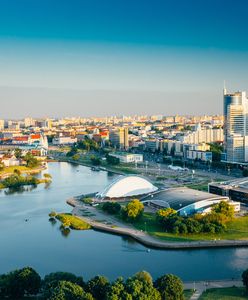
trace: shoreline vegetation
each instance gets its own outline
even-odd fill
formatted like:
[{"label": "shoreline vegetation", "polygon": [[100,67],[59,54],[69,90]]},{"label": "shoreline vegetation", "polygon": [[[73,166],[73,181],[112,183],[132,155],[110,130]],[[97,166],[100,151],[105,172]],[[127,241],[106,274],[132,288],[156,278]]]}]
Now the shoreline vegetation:
[{"label": "shoreline vegetation", "polygon": [[14,189],[26,186],[37,186],[37,185],[42,183],[49,184],[51,183],[52,179],[51,175],[47,173],[45,174],[44,174],[43,178],[38,178],[30,174],[35,174],[36,174],[47,168],[43,167],[38,169],[32,170],[34,172],[32,173],[27,174],[26,172],[22,172],[26,174],[23,175],[19,169],[14,169],[12,174],[4,179],[0,181],[0,190],[2,189],[11,188],[9,189]]},{"label": "shoreline vegetation", "polygon": [[184,282],[177,276],[173,274],[164,274],[155,279],[152,276],[149,272],[143,270],[138,272],[133,275],[126,278],[120,277],[110,281],[106,276],[102,275],[95,276],[86,280],[80,275],[76,275],[68,272],[53,272],[46,275],[42,278],[36,270],[31,267],[24,267],[4,274],[0,274],[0,295],[1,299],[17,299],[21,300],[28,299],[52,300],[59,299],[64,300],[68,299],[87,300],[130,300],[134,299],[163,300],[167,299],[174,300],[191,300],[195,295],[195,299],[206,300],[211,299],[222,300],[241,299],[239,300],[247,299],[248,291],[248,270],[243,271],[242,276],[238,280],[198,281]]},{"label": "shoreline vegetation", "polygon": [[39,299],[43,300],[48,299],[53,300],[57,299],[98,300],[112,300],[117,299],[121,300],[134,299],[142,299],[161,300],[165,299],[178,300],[189,300],[194,293],[193,289],[186,288],[180,278],[172,274],[165,274],[154,280],[149,272],[143,271],[138,272],[127,278],[119,277],[111,282],[107,277],[100,275],[95,276],[86,281],[80,276],[67,272],[55,272],[47,274],[43,279],[36,270],[31,267],[25,267],[0,275],[0,295],[1,299]]},{"label": "shoreline vegetation", "polygon": [[[72,213],[91,225],[93,229],[120,235],[127,236],[133,238],[140,243],[150,248],[165,249],[199,248],[226,247],[244,247],[248,246],[248,216],[238,217],[234,217],[227,221],[224,225],[225,230],[218,232],[195,232],[190,234],[178,232],[167,232],[161,229],[161,227],[158,223],[155,215],[149,212],[145,212],[142,214],[142,218],[134,222],[130,222],[115,215],[111,215],[111,221],[101,222],[94,217],[96,211],[100,212],[98,208],[91,206],[90,199],[86,201],[82,202],[78,196],[67,200],[68,204],[74,207],[73,212]],[[66,158],[63,160],[60,157],[59,161],[63,161],[91,167],[91,164],[86,164],[80,161],[74,161],[70,158]],[[110,216],[107,212],[102,210],[101,213],[102,215],[100,219],[104,219],[108,220]],[[90,214],[85,214],[81,212],[90,208]],[[101,169],[106,171],[117,172],[110,169],[102,168]]]},{"label": "shoreline vegetation", "polygon": [[57,220],[61,222],[61,228],[64,229],[82,230],[86,230],[91,229],[91,225],[85,221],[80,218],[69,213],[57,213],[53,211],[50,213],[49,214],[49,221],[54,222]]},{"label": "shoreline vegetation", "polygon": [[[141,218],[138,222],[127,222],[113,215],[111,215],[105,212],[100,208],[94,207],[89,204],[86,204],[78,198],[72,198],[67,200],[67,204],[73,207],[72,214],[87,223],[90,224],[93,229],[100,231],[123,236],[128,236],[147,247],[157,249],[193,249],[225,247],[248,247],[248,216],[243,217],[241,224],[239,224],[240,220],[238,217],[235,221],[235,217],[227,226],[227,232],[221,233],[217,235],[207,234],[184,235],[168,233],[153,227],[154,223],[148,223],[148,219],[152,216],[148,213],[144,213],[145,220]],[[240,239],[234,239],[240,231]]]}]

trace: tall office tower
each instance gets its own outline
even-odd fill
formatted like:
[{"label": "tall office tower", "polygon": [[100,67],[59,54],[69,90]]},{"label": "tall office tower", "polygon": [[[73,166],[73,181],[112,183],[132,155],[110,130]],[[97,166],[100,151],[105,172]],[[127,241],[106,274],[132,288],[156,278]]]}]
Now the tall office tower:
[{"label": "tall office tower", "polygon": [[128,128],[126,127],[122,127],[116,130],[111,130],[109,134],[109,139],[113,146],[115,146],[120,149],[125,149],[126,151],[129,147],[129,139]]},{"label": "tall office tower", "polygon": [[238,162],[247,162],[248,160],[248,100],[245,92],[228,93],[224,87],[223,99],[224,97],[224,144],[226,156],[226,160],[233,163]]}]

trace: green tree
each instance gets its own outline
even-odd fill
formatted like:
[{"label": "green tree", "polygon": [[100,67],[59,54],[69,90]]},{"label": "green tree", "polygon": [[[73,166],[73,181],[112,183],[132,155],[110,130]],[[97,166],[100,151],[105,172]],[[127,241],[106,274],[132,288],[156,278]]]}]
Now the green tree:
[{"label": "green tree", "polygon": [[45,299],[52,300],[93,300],[93,296],[88,293],[85,293],[85,292],[82,287],[76,284],[69,281],[60,281],[56,283],[58,284],[57,285],[50,289],[50,295]]},{"label": "green tree", "polygon": [[161,294],[162,300],[182,300],[184,299],[183,290],[183,284],[179,277],[176,276],[171,274],[167,274],[167,275],[162,276],[155,281],[155,286]]},{"label": "green tree", "polygon": [[161,296],[158,290],[155,289],[157,288],[154,288],[153,284],[151,284],[147,281],[143,279],[139,280],[135,276],[130,278],[126,281],[126,291],[128,295],[131,295],[131,299],[136,300],[146,299],[147,300],[161,300]]},{"label": "green tree", "polygon": [[209,144],[210,146],[210,150],[212,153],[212,158],[214,162],[220,162],[221,160],[221,154],[223,151],[223,145],[222,145],[218,143],[211,143]]},{"label": "green tree", "polygon": [[90,157],[90,159],[91,161],[94,166],[98,166],[101,165],[101,161],[100,158],[93,155]]},{"label": "green tree", "polygon": [[248,269],[246,270],[242,273],[242,278],[243,284],[248,292]]},{"label": "green tree", "polygon": [[112,165],[116,165],[120,164],[120,159],[111,155],[107,154],[106,156],[106,160],[108,164]]},{"label": "green tree", "polygon": [[72,157],[73,160],[78,161],[80,159],[80,155],[78,154],[74,154]]},{"label": "green tree", "polygon": [[14,174],[18,175],[19,177],[21,175],[21,171],[18,169],[14,169]]},{"label": "green tree", "polygon": [[128,220],[130,221],[134,221],[141,217],[143,213],[144,209],[144,207],[143,203],[138,200],[139,199],[134,199],[126,205],[127,206],[123,208],[122,211],[123,218]]},{"label": "green tree", "polygon": [[50,179],[52,178],[51,174],[47,173],[46,172],[43,176],[45,177],[43,178]]},{"label": "green tree", "polygon": [[105,299],[107,294],[109,290],[110,285],[108,280],[106,277],[102,276],[95,276],[95,277],[88,281],[86,290],[93,295],[93,297],[97,300],[101,300]]},{"label": "green tree", "polygon": [[163,208],[165,209],[161,209],[157,211],[156,216],[156,217],[159,222],[163,222],[164,219],[170,217],[172,215],[173,215],[177,213],[177,211],[171,208]]},{"label": "green tree", "polygon": [[16,150],[15,148],[14,154],[17,159],[20,159],[22,156],[22,150],[18,148]]},{"label": "green tree", "polygon": [[109,288],[108,292],[107,293],[106,299],[109,300],[122,300],[125,292],[125,285],[124,281],[122,277],[119,277],[113,282]]},{"label": "green tree", "polygon": [[82,277],[74,275],[74,274],[67,272],[53,272],[55,273],[51,273],[45,276],[43,281],[42,282],[42,286],[44,293],[44,297],[47,299],[51,294],[54,289],[58,284],[61,281],[71,282],[72,283],[81,286],[83,289],[85,286],[85,284]]},{"label": "green tree", "polygon": [[242,174],[244,177],[248,177],[248,168],[244,168],[242,172]]},{"label": "green tree", "polygon": [[151,275],[151,274],[146,271],[141,271],[137,273],[133,276],[136,278],[141,281],[143,281],[151,285],[153,285],[153,279]]},{"label": "green tree", "polygon": [[115,214],[119,213],[121,209],[121,205],[117,202],[105,202],[102,207],[103,211],[105,211],[110,214]]},{"label": "green tree", "polygon": [[226,201],[222,201],[216,204],[212,207],[212,212],[214,212],[218,214],[222,214],[226,216],[228,219],[232,219],[234,216],[234,207],[231,205]]},{"label": "green tree", "polygon": [[24,156],[23,160],[24,158],[24,161],[26,161],[28,167],[30,168],[34,168],[38,166],[39,165],[39,161],[29,152]]},{"label": "green tree", "polygon": [[29,267],[25,267],[25,268],[13,271],[1,277],[0,281],[0,285],[3,285],[3,291],[1,287],[2,293],[4,294],[5,298],[6,296],[11,299],[20,299],[25,295],[35,295],[39,292],[41,285],[41,279],[38,273],[33,269]]}]

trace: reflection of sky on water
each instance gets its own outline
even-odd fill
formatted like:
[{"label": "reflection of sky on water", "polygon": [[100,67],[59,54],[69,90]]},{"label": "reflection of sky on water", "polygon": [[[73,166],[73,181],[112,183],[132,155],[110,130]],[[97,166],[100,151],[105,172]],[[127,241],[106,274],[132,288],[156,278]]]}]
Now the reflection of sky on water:
[{"label": "reflection of sky on water", "polygon": [[233,258],[229,261],[230,266],[235,269],[239,269],[241,271],[248,268],[248,248],[236,248],[234,252]]},{"label": "reflection of sky on water", "polygon": [[0,192],[0,243],[1,247],[0,256],[0,273],[6,272],[13,269],[29,265],[37,269],[41,275],[54,271],[66,271],[81,275],[86,279],[97,274],[104,274],[112,280],[119,276],[127,277],[141,270],[146,270],[152,274],[154,278],[166,273],[173,273],[181,277],[185,280],[225,279],[240,276],[242,270],[248,266],[248,250],[240,248],[189,250],[153,250],[147,251],[146,247],[137,243],[132,239],[90,230],[86,231],[61,231],[59,222],[52,224],[49,220],[48,214],[53,210],[60,212],[68,212],[72,209],[66,203],[66,199],[72,196],[101,190],[114,178],[105,172],[93,172],[88,168],[80,166],[72,166],[66,163],[51,163],[45,173],[51,173],[53,182],[47,190],[42,183],[37,188],[29,192],[25,191],[19,194],[6,195]]}]

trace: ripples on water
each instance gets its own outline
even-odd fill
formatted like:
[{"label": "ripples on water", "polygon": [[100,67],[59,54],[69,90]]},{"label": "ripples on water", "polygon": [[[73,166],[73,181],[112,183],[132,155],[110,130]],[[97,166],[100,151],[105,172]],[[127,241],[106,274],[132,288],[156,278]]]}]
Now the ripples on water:
[{"label": "ripples on water", "polygon": [[199,250],[169,251],[152,250],[148,253],[146,247],[136,243],[133,239],[97,232],[92,230],[86,231],[61,231],[59,222],[53,223],[49,221],[48,213],[53,210],[59,212],[68,212],[72,209],[66,204],[66,199],[74,195],[99,191],[115,177],[114,173],[100,172],[93,172],[88,168],[82,166],[63,163],[50,163],[47,171],[52,175],[53,181],[50,186],[40,185],[35,188],[28,187],[18,191],[1,191],[0,196],[0,243],[1,247],[0,254],[0,274],[24,266],[31,266],[38,270],[41,275],[56,271],[67,271],[82,275],[87,279],[97,274],[103,274],[113,279],[121,275],[125,277],[129,276],[140,270],[150,271],[154,278],[166,273],[174,273],[186,280],[234,278],[239,276],[243,269],[248,268],[248,248],[243,248]]}]

